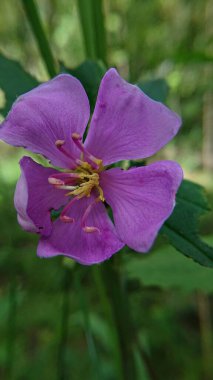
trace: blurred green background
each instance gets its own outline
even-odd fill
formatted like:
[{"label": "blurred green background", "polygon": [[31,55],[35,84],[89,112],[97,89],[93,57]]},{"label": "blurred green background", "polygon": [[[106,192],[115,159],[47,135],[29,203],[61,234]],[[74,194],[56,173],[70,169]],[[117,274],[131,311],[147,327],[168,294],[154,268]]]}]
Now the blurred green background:
[{"label": "blurred green background", "polygon": [[[108,317],[102,305],[97,273],[91,268],[81,268],[71,261],[62,266],[62,259],[43,260],[36,258],[36,247],[37,237],[26,233],[19,227],[13,205],[13,195],[19,172],[18,159],[27,152],[0,143],[1,158],[0,165],[0,380],[49,379],[53,380],[116,379],[112,342]],[[212,172],[213,166],[212,57],[213,8],[211,0],[105,0],[104,4],[105,24],[107,36],[107,58],[110,66],[116,66],[123,77],[134,83],[151,79],[165,79],[169,89],[166,103],[183,117],[183,126],[178,136],[152,159],[175,159],[183,166],[186,179],[191,179],[205,187],[210,204],[213,204],[213,187]],[[213,284],[211,270],[204,268],[184,257],[160,238],[156,243],[151,254],[144,257],[133,253],[124,252],[124,265],[129,291],[128,301],[141,349],[135,351],[138,379],[153,380],[211,380],[213,375],[212,306]],[[86,59],[77,2],[64,0],[37,0],[38,5],[47,36],[55,56],[68,67],[73,68]],[[20,0],[0,0],[0,52],[7,57],[20,62],[25,69],[40,81],[48,80],[48,76]],[[208,242],[213,243],[213,213],[209,212],[201,221],[201,233]],[[0,88],[0,109],[4,106],[4,93]]]}]

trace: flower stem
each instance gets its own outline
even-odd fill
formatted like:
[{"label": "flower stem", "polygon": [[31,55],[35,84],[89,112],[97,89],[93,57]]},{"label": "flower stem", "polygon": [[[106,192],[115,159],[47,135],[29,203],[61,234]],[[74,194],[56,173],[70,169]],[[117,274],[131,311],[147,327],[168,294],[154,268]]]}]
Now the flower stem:
[{"label": "flower stem", "polygon": [[95,343],[91,326],[90,317],[89,304],[88,306],[87,300],[85,296],[85,291],[83,291],[82,280],[82,276],[84,273],[84,268],[82,271],[81,268],[77,267],[74,274],[74,284],[76,291],[77,295],[78,293],[79,304],[82,314],[86,340],[90,358],[91,360],[92,367],[91,368],[92,372],[91,374],[93,379],[96,380],[100,380],[103,378],[102,374],[101,365]]},{"label": "flower stem", "polygon": [[22,0],[22,3],[26,13],[29,22],[36,40],[42,57],[45,64],[50,77],[55,77],[53,76],[57,75],[56,63],[53,56],[52,52],[44,30],[37,6],[34,0]]},{"label": "flower stem", "polygon": [[102,269],[100,266],[93,266],[92,268],[94,281],[97,291],[99,294],[100,301],[106,320],[110,323],[111,338],[113,342],[113,347],[114,349],[112,353],[115,361],[116,375],[116,379],[121,380],[123,380],[123,372],[122,359],[122,355],[120,347],[120,343],[115,321],[114,316],[112,303],[111,303],[107,293],[107,291]]},{"label": "flower stem", "polygon": [[112,310],[115,323],[118,335],[120,350],[122,359],[123,379],[126,380],[132,379],[136,379],[136,374],[133,349],[134,345],[134,333],[132,323],[131,323],[127,297],[126,294],[125,283],[122,282],[122,277],[115,262],[115,258],[112,258],[110,261],[105,263],[102,267],[102,271],[103,277],[107,291],[108,296],[112,304]]}]

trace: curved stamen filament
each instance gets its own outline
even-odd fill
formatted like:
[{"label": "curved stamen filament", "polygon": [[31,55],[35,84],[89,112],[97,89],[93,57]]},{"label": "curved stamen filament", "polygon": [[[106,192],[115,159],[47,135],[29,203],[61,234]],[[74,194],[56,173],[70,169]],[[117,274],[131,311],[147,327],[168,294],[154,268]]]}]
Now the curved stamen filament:
[{"label": "curved stamen filament", "polygon": [[57,173],[50,176],[49,178],[55,178],[62,179],[62,180],[67,178],[68,179],[73,178],[77,178],[77,179],[82,177],[81,175],[77,173],[65,172],[60,172],[62,173]]},{"label": "curved stamen filament", "polygon": [[93,208],[100,200],[100,198],[98,197],[89,205],[84,213],[81,221],[81,225],[84,232],[91,233],[96,232],[100,233],[100,229],[94,226],[87,226],[86,223],[87,219]]},{"label": "curved stamen filament", "polygon": [[72,198],[70,202],[65,206],[60,215],[60,220],[66,223],[73,223],[75,221],[74,218],[72,218],[67,215],[66,215],[69,210],[74,203],[80,199],[77,197],[73,198]]},{"label": "curved stamen filament", "polygon": [[74,164],[76,159],[68,152],[67,151],[63,146],[65,144],[65,140],[56,140],[55,144],[59,151],[65,155],[67,157],[73,161]]},{"label": "curved stamen filament", "polygon": [[56,173],[48,177],[48,182],[55,187],[60,189],[64,189],[63,185],[64,186],[68,186],[65,188],[68,190],[73,190],[76,188],[74,187],[70,189],[69,189],[68,185],[75,185],[78,180],[82,178],[82,176],[81,174],[73,173]]},{"label": "curved stamen filament", "polygon": [[[66,184],[64,185],[56,186],[56,188],[63,190],[69,190],[73,191],[77,189],[78,189],[79,186],[75,186],[67,185]],[[70,195],[70,192],[67,194],[65,195]]]},{"label": "curved stamen filament", "polygon": [[102,160],[98,159],[91,154],[84,146],[82,142],[82,137],[77,133],[73,133],[72,136],[73,141],[79,149],[84,155],[87,160],[90,161],[95,168],[98,169],[100,168],[102,164]]}]

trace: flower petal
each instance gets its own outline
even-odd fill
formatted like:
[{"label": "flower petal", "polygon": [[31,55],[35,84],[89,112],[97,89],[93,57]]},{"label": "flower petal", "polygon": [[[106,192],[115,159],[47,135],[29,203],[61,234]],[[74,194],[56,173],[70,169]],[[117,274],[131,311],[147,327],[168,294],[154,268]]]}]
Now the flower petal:
[{"label": "flower petal", "polygon": [[130,247],[139,252],[145,252],[149,250],[155,239],[159,230],[164,222],[171,214],[175,205],[175,195],[182,180],[183,175],[181,167],[175,162],[169,161],[162,161],[144,167],[136,168],[125,171],[117,168],[106,171],[101,174],[101,179],[100,184],[104,192],[104,196],[108,204],[112,207],[114,220],[116,229],[121,240],[125,242]]},{"label": "flower petal", "polygon": [[7,143],[16,146],[23,146],[30,151],[41,154],[48,158],[54,165],[62,167],[69,167],[73,166],[70,159],[60,152],[55,145],[56,140],[65,140],[64,147],[74,156],[79,157],[80,153],[74,144],[71,138],[71,134],[76,132],[83,136],[90,115],[89,102],[86,94],[80,82],[75,78],[67,74],[62,74],[19,97],[13,106],[7,117],[0,128],[0,138]]},{"label": "flower petal", "polygon": [[20,162],[21,171],[21,175],[17,184],[15,194],[14,201],[18,216],[18,220],[23,229],[29,232],[35,232],[46,236],[50,234],[52,227],[50,212],[51,209],[59,209],[63,204],[67,203],[67,198],[64,196],[65,192],[54,188],[48,182],[48,177],[58,171],[50,168],[45,168],[35,162],[29,157],[23,157]]},{"label": "flower petal", "polygon": [[169,141],[170,141],[177,132],[181,124],[181,118],[162,104],[151,99],[146,95],[136,86],[129,84],[120,77],[115,69],[110,69],[105,75],[101,83],[94,112],[85,145],[88,150],[95,156],[102,159],[105,166],[121,160],[130,159],[145,158],[151,156],[164,146]]},{"label": "flower petal", "polygon": [[108,215],[104,206],[101,202],[95,204],[90,213],[87,220],[87,225],[97,227],[101,232],[91,232],[93,233],[84,232],[81,226],[81,221],[86,209],[92,200],[92,196],[89,198],[83,198],[74,203],[68,215],[76,220],[72,223],[62,223],[59,219],[55,221],[51,236],[47,238],[43,237],[41,239],[38,248],[38,256],[47,258],[58,255],[63,255],[68,256],[73,259],[82,264],[89,265],[101,262],[111,257],[116,252],[120,250],[124,245],[119,239],[112,223]]}]

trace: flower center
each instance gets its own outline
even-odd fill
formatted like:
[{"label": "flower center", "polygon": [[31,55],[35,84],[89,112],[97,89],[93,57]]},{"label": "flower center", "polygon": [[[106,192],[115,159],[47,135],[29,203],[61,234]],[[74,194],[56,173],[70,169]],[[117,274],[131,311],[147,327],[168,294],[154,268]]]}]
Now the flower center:
[{"label": "flower center", "polygon": [[77,196],[79,200],[84,197],[90,197],[91,193],[94,188],[98,191],[100,200],[104,202],[104,197],[103,192],[99,184],[99,170],[93,169],[89,163],[81,160],[81,165],[77,166],[75,170],[70,170],[52,175],[48,178],[48,182],[56,188],[69,191],[64,195],[69,196]]},{"label": "flower center", "polygon": [[104,195],[99,183],[99,174],[103,169],[102,160],[98,159],[88,152],[84,147],[80,135],[76,133],[72,133],[72,138],[77,147],[82,151],[81,159],[75,159],[65,150],[63,146],[65,142],[64,140],[57,140],[55,144],[59,150],[74,161],[77,167],[73,170],[68,170],[49,176],[48,182],[57,189],[67,190],[64,196],[71,197],[71,199],[62,211],[60,217],[61,221],[68,223],[74,222],[74,219],[68,216],[67,213],[73,204],[84,197],[90,197],[92,190],[96,193],[96,197],[86,209],[81,221],[82,227],[85,232],[92,232],[99,231],[97,227],[86,226],[86,220],[94,205],[100,201],[104,202]]}]

